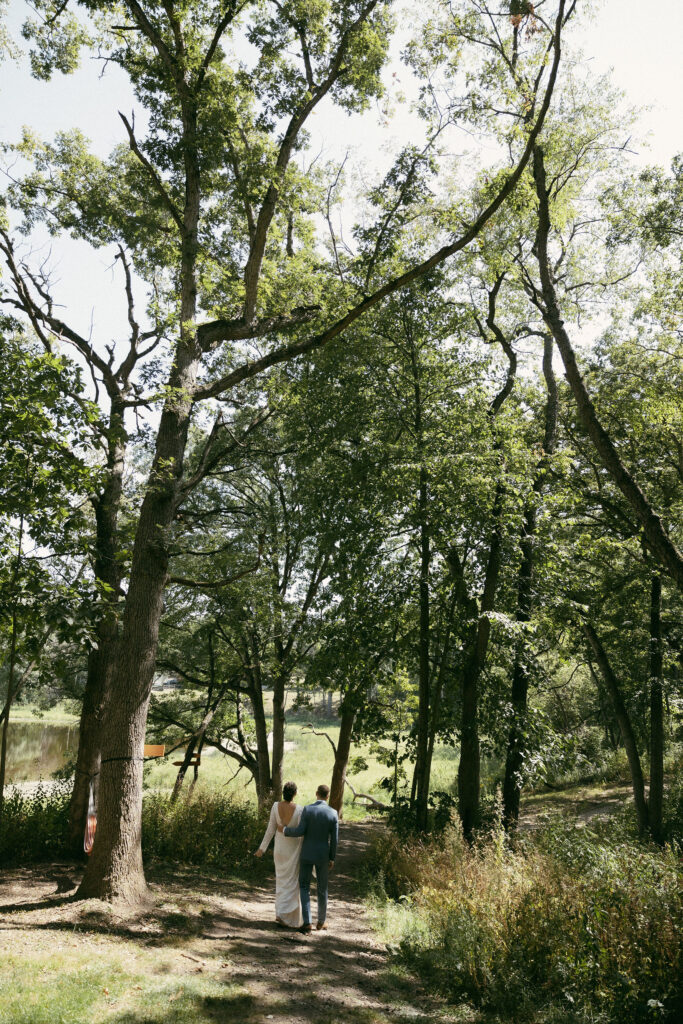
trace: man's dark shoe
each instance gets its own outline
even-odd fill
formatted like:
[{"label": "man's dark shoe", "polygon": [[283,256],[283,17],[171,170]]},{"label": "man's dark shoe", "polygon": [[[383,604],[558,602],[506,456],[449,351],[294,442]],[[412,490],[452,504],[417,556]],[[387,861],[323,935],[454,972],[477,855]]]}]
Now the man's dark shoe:
[{"label": "man's dark shoe", "polygon": [[312,928],[311,924],[305,924],[301,926],[300,931],[303,934],[309,934],[312,932]]}]

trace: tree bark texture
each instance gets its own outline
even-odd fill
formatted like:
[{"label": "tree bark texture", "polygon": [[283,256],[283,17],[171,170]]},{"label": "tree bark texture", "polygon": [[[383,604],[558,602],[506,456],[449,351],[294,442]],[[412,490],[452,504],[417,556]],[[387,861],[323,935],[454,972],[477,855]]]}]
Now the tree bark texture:
[{"label": "tree bark texture", "polygon": [[578,415],[604,466],[627,500],[642,527],[649,546],[660,564],[679,587],[683,590],[683,555],[668,535],[659,516],[655,512],[638,483],[623,462],[615,446],[599,419],[586,387],[577,363],[570,339],[561,316],[548,253],[548,240],[551,226],[543,149],[536,144],[533,156],[533,172],[539,205],[536,247],[543,301],[543,315],[560,352],[569,384],[576,403]]},{"label": "tree bark texture", "polygon": [[596,661],[612,703],[625,747],[630,769],[639,831],[642,835],[648,831],[648,811],[645,795],[643,773],[634,730],[624,701],[619,682],[613,670],[607,654],[595,629],[589,622],[583,622],[582,628]]},{"label": "tree bark texture", "polygon": [[458,805],[464,836],[469,842],[480,823],[480,747],[478,721],[479,680],[485,663],[490,635],[490,623],[487,613],[493,610],[500,572],[502,539],[500,525],[503,497],[503,486],[499,483],[496,489],[492,513],[494,523],[488,557],[484,588],[479,609],[476,601],[470,598],[468,602],[468,614],[476,614],[468,629],[469,639],[467,643],[463,674],[460,762],[458,769]]},{"label": "tree bark texture", "polygon": [[415,807],[416,825],[419,830],[425,830],[427,826],[430,773],[428,757],[431,711],[430,704],[430,599],[429,574],[431,557],[430,552],[430,539],[427,518],[428,490],[426,470],[421,466],[418,501],[420,522],[419,624],[418,655],[418,690],[419,696],[415,774],[416,778],[415,795]]},{"label": "tree bark texture", "polygon": [[90,785],[92,781],[97,806],[101,753],[101,730],[105,703],[111,690],[117,647],[117,607],[120,598],[121,564],[119,559],[118,524],[123,486],[125,447],[124,411],[122,406],[113,404],[110,414],[107,436],[108,443],[107,482],[95,505],[96,537],[94,571],[96,580],[105,586],[101,599],[100,619],[97,625],[98,647],[89,652],[86,682],[80,719],[78,746],[74,783],[69,810],[69,841],[74,853],[81,852],[88,809]]},{"label": "tree bark texture", "polygon": [[284,782],[283,776],[284,758],[285,728],[286,724],[285,706],[286,690],[286,678],[278,675],[274,681],[273,694],[272,739],[271,770],[271,788],[274,800],[280,800]]},{"label": "tree bark texture", "polygon": [[663,795],[664,777],[663,772],[664,750],[663,666],[663,656],[661,622],[661,575],[655,571],[651,581],[650,621],[650,781],[648,805],[650,833],[655,841],[661,843],[663,836]]},{"label": "tree bark texture", "polygon": [[[537,502],[543,490],[548,459],[555,447],[558,405],[557,387],[552,367],[553,345],[552,335],[544,339],[543,369],[547,390],[543,454],[537,467],[530,497],[527,503],[520,540],[521,560],[518,578],[516,621],[521,625],[530,622],[533,603],[533,590],[535,539],[537,518]],[[521,774],[526,751],[525,740],[529,673],[524,642],[520,638],[514,664],[511,689],[512,721],[508,741],[503,789],[503,819],[506,830],[514,829],[518,823],[521,788]]]},{"label": "tree bark texture", "polygon": [[356,709],[350,705],[346,708],[343,704],[340,713],[340,728],[339,737],[336,744],[330,791],[329,803],[342,817],[342,811],[347,767],[350,754],[353,728],[356,716]]},{"label": "tree bark texture", "polygon": [[4,804],[4,795],[9,722],[12,704],[15,696],[15,681],[17,654],[18,608],[17,584],[23,556],[24,516],[22,511],[19,523],[17,551],[14,563],[11,588],[14,593],[12,607],[9,664],[7,682],[7,692],[3,714],[2,731],[0,742],[0,822],[2,818]]}]

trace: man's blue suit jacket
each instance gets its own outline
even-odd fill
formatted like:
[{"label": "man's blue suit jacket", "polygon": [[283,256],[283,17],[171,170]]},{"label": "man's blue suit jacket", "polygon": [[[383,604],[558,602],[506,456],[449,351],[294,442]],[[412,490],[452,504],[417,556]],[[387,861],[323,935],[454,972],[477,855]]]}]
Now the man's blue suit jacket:
[{"label": "man's blue suit jacket", "polygon": [[284,829],[284,834],[289,837],[304,837],[301,854],[301,861],[316,864],[328,859],[334,862],[338,841],[338,832],[339,824],[337,811],[333,809],[323,800],[318,800],[313,803],[304,807],[299,825],[294,827],[288,825]]}]

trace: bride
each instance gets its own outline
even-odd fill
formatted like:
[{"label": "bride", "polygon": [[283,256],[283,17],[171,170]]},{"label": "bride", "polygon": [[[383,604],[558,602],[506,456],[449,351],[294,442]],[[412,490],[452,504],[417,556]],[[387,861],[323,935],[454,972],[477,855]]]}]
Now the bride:
[{"label": "bride", "polygon": [[304,839],[287,837],[278,830],[278,826],[289,826],[296,827],[299,823],[303,809],[292,802],[298,788],[294,782],[288,782],[283,786],[282,801],[273,803],[268,826],[262,842],[254,856],[261,858],[270,844],[271,839],[275,836],[274,857],[276,872],[276,900],[275,905],[276,923],[298,929],[302,924],[302,918],[298,877],[301,845]]}]

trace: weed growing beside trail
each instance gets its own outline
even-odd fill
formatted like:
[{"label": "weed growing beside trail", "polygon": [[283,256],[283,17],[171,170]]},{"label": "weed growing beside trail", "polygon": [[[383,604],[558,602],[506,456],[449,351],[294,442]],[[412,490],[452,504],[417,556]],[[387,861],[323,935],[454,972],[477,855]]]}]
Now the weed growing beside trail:
[{"label": "weed growing beside trail", "polygon": [[183,797],[174,804],[166,794],[150,794],[143,800],[143,855],[173,862],[205,866],[239,874],[255,870],[254,852],[262,837],[265,825],[254,804],[240,801],[229,795],[200,789],[192,798]]},{"label": "weed growing beside trail", "polygon": [[455,1000],[467,1000],[506,1019],[552,1024],[665,1021],[682,1020],[683,998],[680,985],[683,969],[683,877],[676,853],[616,837],[616,831],[596,832],[556,820],[510,851],[502,833],[495,832],[477,847],[469,850],[455,827],[435,844],[407,843],[389,834],[380,840],[375,852],[377,873],[382,877],[385,896],[376,902],[377,922],[395,956],[418,971],[425,981]]},{"label": "weed growing beside trail", "polygon": [[[261,839],[265,825],[254,805],[224,793],[199,790],[193,797],[183,796],[174,805],[168,794],[148,793],[143,800],[143,854],[146,859],[153,858],[181,864],[203,865],[237,875],[262,871],[252,855]],[[6,798],[0,835],[0,864],[26,864],[70,857],[67,827],[71,783],[66,781],[49,787],[41,787],[29,794],[14,789]]]}]

